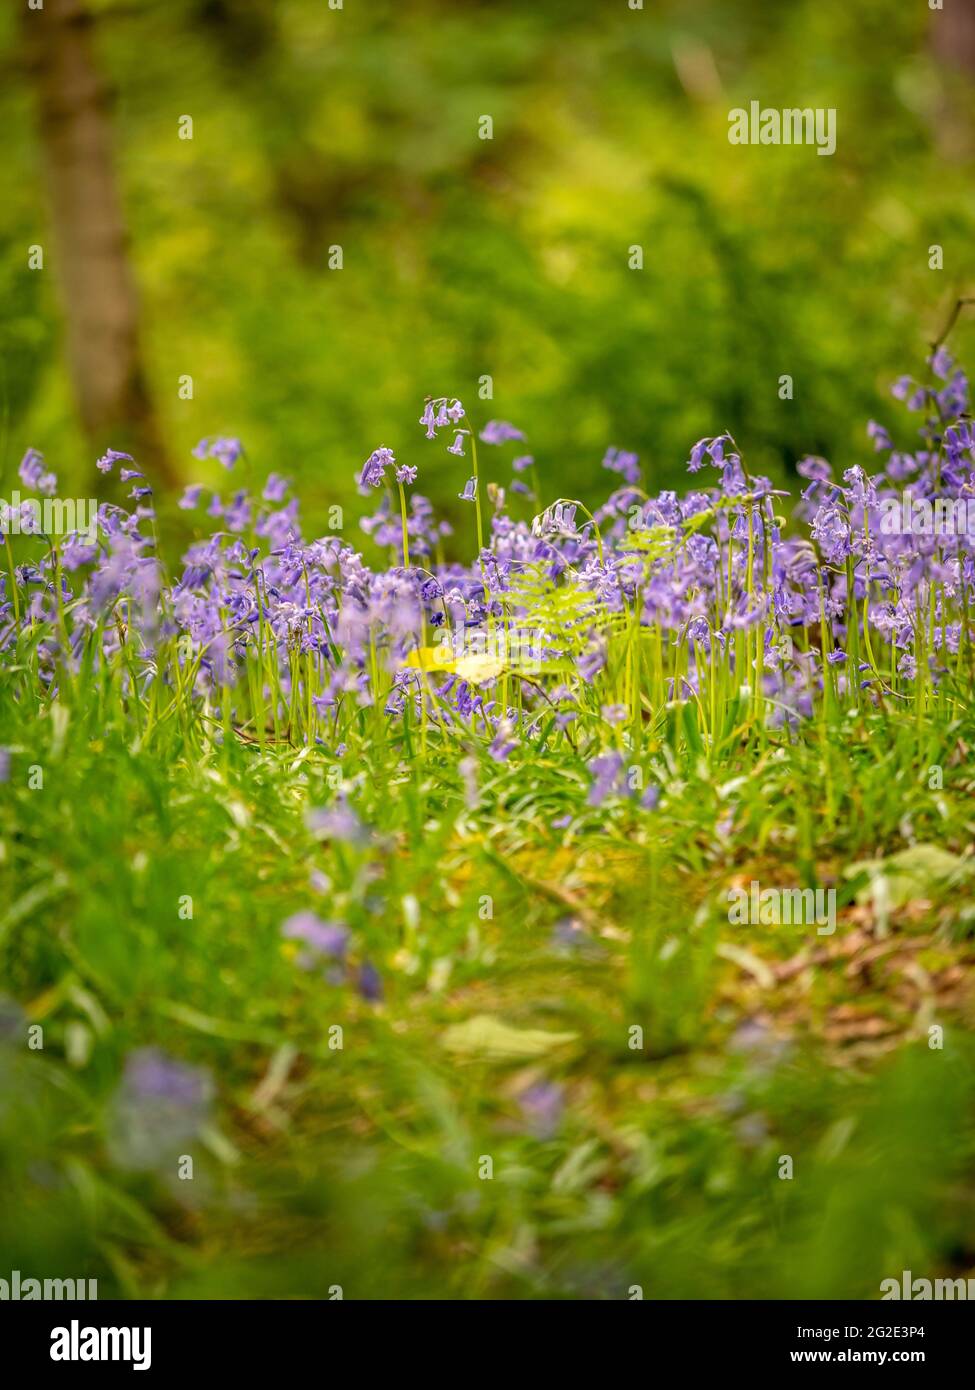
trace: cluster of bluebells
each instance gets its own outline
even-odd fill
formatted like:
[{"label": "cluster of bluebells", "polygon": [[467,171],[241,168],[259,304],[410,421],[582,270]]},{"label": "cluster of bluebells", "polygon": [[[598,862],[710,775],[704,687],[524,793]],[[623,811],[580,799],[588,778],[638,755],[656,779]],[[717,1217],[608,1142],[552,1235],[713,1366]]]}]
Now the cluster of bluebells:
[{"label": "cluster of bluebells", "polygon": [[53,496],[56,490],[57,482],[55,475],[46,470],[43,457],[39,452],[29,448],[19,466],[18,474],[22,483],[29,488],[40,493],[44,496]]},{"label": "cluster of bluebells", "polygon": [[[706,703],[716,665],[735,677],[723,686],[768,697],[761,716],[771,722],[808,717],[819,699],[910,698],[912,682],[933,690],[970,655],[975,569],[975,533],[927,534],[884,526],[885,510],[893,499],[964,502],[975,495],[975,441],[966,376],[942,347],[931,357],[929,381],[898,380],[893,397],[920,417],[919,442],[910,452],[897,448],[887,428],[871,421],[865,452],[874,468],[853,465],[838,475],[825,460],[810,456],[798,464],[802,490],[786,527],[782,492],[749,471],[728,432],[697,441],[688,457],[691,491],[643,492],[637,455],[612,447],[602,461],[620,485],[592,515],[574,499],[560,499],[533,519],[515,517],[496,483],[487,488],[494,507],[483,552],[469,565],[442,558],[451,527],[415,489],[419,470],[378,447],[357,472],[359,489],[379,502],[361,528],[389,559],[377,567],[347,537],[306,537],[288,481],[273,472],[258,491],[245,485],[228,494],[192,483],[178,504],[200,523],[177,573],[170,576],[156,551],[152,487],[130,455],[109,450],[97,466],[130,487],[127,506],[102,503],[95,542],[81,535],[21,540],[0,585],[0,650],[12,663],[21,635],[31,633],[41,685],[54,695],[66,664],[76,671],[110,665],[129,693],[145,700],[158,682],[219,725],[229,689],[231,719],[253,738],[256,725],[292,741],[317,741],[333,752],[348,712],[375,708],[383,718],[480,738],[492,759],[503,763],[551,719],[569,741],[583,713],[605,733],[583,753],[592,763],[593,804],[627,793],[616,757],[628,737],[634,709],[598,689],[610,676],[613,634],[626,625],[641,627],[667,671],[662,698]],[[430,671],[410,658],[438,631],[491,634],[519,615],[511,600],[528,572],[576,598],[573,639],[554,627],[541,635],[546,659],[517,695],[498,674],[479,680],[463,671]],[[419,424],[452,457],[477,458],[474,432],[460,400],[446,397],[426,401]],[[534,463],[516,426],[494,419],[478,435],[483,444],[515,448],[508,488],[517,495]],[[239,440],[204,439],[194,452],[232,471],[243,453]],[[20,480],[43,495],[57,488],[40,455],[30,449],[21,464]],[[477,497],[473,476],[459,496]]]},{"label": "cluster of bluebells", "polygon": [[381,1002],[383,995],[381,979],[374,965],[368,960],[363,960],[354,970],[347,959],[351,933],[343,923],[324,921],[309,909],[291,915],[282,925],[282,936],[286,942],[297,944],[296,964],[304,970],[321,974],[330,983],[338,985],[353,982],[362,997],[371,1002]]},{"label": "cluster of bluebells", "polygon": [[109,1134],[109,1148],[113,1158],[120,1166],[141,1170],[164,1168],[178,1155],[197,1141],[209,1123],[215,1094],[215,1086],[209,1071],[186,1064],[155,1048],[141,1048],[128,1055],[122,1079],[113,1101]]}]

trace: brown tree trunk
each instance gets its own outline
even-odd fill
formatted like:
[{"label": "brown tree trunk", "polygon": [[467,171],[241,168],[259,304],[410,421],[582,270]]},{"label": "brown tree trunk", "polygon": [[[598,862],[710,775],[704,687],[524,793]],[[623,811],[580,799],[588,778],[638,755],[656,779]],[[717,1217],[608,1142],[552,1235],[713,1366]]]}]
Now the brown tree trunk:
[{"label": "brown tree trunk", "polygon": [[138,298],[128,258],[126,230],[116,181],[112,149],[109,90],[100,73],[93,45],[94,20],[84,0],[44,0],[43,10],[23,9],[28,62],[34,91],[52,215],[56,267],[63,295],[69,362],[81,420],[94,448],[112,447],[130,450],[158,480],[174,482],[150,397],[140,351]]},{"label": "brown tree trunk", "polygon": [[944,0],[943,9],[932,12],[931,19],[932,44],[935,52],[946,65],[970,72],[975,72],[975,0]]}]

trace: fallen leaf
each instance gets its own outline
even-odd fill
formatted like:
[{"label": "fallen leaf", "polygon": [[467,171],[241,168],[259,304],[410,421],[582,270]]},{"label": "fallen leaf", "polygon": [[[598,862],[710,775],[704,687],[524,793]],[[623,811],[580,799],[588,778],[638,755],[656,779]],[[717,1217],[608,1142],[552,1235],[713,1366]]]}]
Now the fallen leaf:
[{"label": "fallen leaf", "polygon": [[492,1060],[516,1060],[537,1057],[576,1039],[579,1035],[574,1032],[553,1032],[537,1029],[520,1029],[506,1023],[492,1015],[483,1014],[447,1028],[441,1039],[443,1046],[453,1053],[470,1056],[479,1056]]}]

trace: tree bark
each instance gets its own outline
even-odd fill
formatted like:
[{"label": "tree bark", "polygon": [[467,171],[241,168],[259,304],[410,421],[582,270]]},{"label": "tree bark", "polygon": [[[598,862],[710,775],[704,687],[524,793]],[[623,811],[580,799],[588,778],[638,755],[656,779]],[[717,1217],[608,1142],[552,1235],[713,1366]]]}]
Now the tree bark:
[{"label": "tree bark", "polygon": [[140,348],[138,297],[129,261],[127,234],[116,180],[112,146],[110,93],[99,69],[93,44],[94,19],[84,0],[45,0],[43,10],[23,9],[23,24],[50,202],[56,267],[63,297],[69,363],[80,418],[93,447],[100,451],[109,446],[130,450],[159,481],[175,482],[150,396]]},{"label": "tree bark", "polygon": [[970,72],[975,71],[975,0],[945,0],[943,10],[932,12],[931,19],[932,42],[935,53],[946,65]]}]

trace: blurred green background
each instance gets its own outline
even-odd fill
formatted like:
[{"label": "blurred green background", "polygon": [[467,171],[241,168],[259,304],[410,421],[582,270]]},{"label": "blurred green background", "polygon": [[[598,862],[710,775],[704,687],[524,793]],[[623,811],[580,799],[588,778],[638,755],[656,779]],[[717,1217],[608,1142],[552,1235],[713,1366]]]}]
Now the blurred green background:
[{"label": "blurred green background", "polygon": [[[869,417],[895,418],[885,387],[900,371],[921,371],[925,345],[975,278],[975,6],[964,0],[932,13],[925,0],[789,0],[656,0],[635,11],[625,1],[347,0],[340,10],[318,0],[51,0],[40,19],[23,1],[0,16],[4,149],[1,200],[3,487],[28,444],[41,449],[66,486],[92,486],[95,449],[131,443],[169,485],[221,475],[188,452],[202,435],[238,434],[261,469],[293,476],[313,525],[331,502],[352,499],[352,473],[378,443],[421,467],[421,489],[455,513],[464,470],[416,426],[424,394],[459,394],[479,420],[508,418],[527,431],[546,493],[600,498],[610,479],[598,467],[607,444],[639,451],[653,488],[678,483],[691,441],[730,428],[757,467],[780,477],[806,451],[849,462]],[[65,341],[75,311],[66,263],[85,236],[53,215],[60,180],[77,178],[72,196],[104,204],[97,178],[51,163],[51,125],[40,119],[56,27],[85,43],[111,138],[111,165],[129,245],[119,245],[138,288],[138,346],[126,346],[139,385],[84,434]],[[757,98],[766,107],[836,107],[838,151],[827,159],[810,147],[739,147],[728,144],[728,110]],[[779,400],[780,375],[794,377],[794,400]],[[30,246],[44,247],[44,270],[28,269]],[[943,246],[944,270],[929,269],[929,246]],[[478,400],[477,382],[492,377],[494,400]],[[643,246],[644,269],[628,268],[632,245]],[[492,116],[493,140],[478,138],[481,116]],[[193,400],[179,398],[182,376],[193,377]],[[181,117],[192,116],[193,139],[179,139]],[[503,481],[510,472],[495,456],[487,469]],[[342,246],[343,268],[328,268],[332,246]],[[975,342],[963,323],[957,347]]]}]

